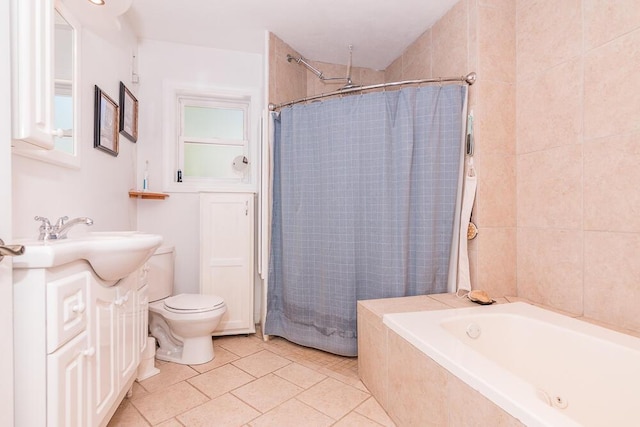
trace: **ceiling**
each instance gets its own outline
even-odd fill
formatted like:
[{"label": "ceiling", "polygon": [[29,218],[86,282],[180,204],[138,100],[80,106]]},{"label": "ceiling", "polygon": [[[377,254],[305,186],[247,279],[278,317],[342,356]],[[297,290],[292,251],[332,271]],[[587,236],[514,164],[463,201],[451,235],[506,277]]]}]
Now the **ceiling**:
[{"label": "ceiling", "polygon": [[306,58],[329,63],[346,64],[349,56],[349,45],[353,45],[353,65],[381,70],[385,68],[396,58],[420,35],[450,9],[459,0],[207,0],[134,0],[130,8],[124,15],[140,38],[168,41],[263,54],[265,49],[265,29],[275,34]]}]

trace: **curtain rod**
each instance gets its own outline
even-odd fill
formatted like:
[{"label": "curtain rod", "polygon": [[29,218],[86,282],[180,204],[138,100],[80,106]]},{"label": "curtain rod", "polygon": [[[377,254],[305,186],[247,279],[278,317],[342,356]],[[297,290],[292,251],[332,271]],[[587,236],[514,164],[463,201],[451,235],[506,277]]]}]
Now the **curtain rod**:
[{"label": "curtain rod", "polygon": [[455,77],[444,77],[427,79],[411,80],[402,81],[362,86],[358,86],[349,88],[341,89],[335,91],[303,98],[292,101],[279,104],[269,103],[268,107],[270,111],[275,111],[281,108],[304,102],[318,99],[328,97],[356,92],[374,89],[391,87],[415,84],[435,83],[463,82],[469,85],[471,85],[475,83],[477,77],[475,72],[471,72],[465,76]]}]

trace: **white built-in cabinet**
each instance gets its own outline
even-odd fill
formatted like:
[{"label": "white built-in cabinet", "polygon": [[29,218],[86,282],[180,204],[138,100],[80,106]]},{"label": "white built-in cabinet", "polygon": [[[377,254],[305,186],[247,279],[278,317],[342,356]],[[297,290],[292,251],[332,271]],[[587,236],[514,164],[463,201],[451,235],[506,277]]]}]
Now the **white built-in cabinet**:
[{"label": "white built-in cabinet", "polygon": [[16,142],[26,142],[45,149],[54,149],[53,97],[54,91],[54,61],[53,52],[54,30],[54,0],[12,0],[12,21],[13,42],[12,57],[13,92],[12,101],[13,137]]},{"label": "white built-in cabinet", "polygon": [[141,353],[147,342],[148,307],[146,266],[114,284],[100,281],[87,262],[79,260],[65,265],[50,268],[14,269],[14,308],[15,354],[20,356],[15,358],[15,423],[20,426],[105,426],[135,379]]},{"label": "white built-in cabinet", "polygon": [[253,315],[254,311],[254,193],[201,193],[200,203],[200,293],[218,295],[224,299],[227,309],[213,335],[222,335],[254,333],[255,327]]}]

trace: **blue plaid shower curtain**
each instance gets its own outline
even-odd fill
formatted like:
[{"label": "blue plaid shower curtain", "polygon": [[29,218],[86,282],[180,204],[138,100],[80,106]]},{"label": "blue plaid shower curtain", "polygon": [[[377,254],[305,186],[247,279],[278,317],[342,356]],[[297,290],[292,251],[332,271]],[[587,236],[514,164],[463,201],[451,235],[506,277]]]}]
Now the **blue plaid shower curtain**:
[{"label": "blue plaid shower curtain", "polygon": [[357,356],[356,300],[394,297],[446,292],[460,172],[461,145],[467,93],[467,85],[449,85],[407,88],[398,91],[364,94],[285,108],[275,120],[272,221],[265,334],[280,336],[299,344],[346,356]]}]

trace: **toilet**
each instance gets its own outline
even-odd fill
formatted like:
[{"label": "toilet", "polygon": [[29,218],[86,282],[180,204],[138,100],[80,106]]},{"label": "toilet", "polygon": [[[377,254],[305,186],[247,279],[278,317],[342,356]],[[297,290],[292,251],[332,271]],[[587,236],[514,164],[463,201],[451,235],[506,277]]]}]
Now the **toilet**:
[{"label": "toilet", "polygon": [[149,307],[149,329],[152,336],[157,340],[159,347],[156,352],[156,359],[182,364],[200,364],[208,362],[214,358],[212,335],[226,310],[226,306],[223,298],[213,295],[191,294],[181,294],[172,296],[174,281],[174,247],[160,247],[148,261]]}]

